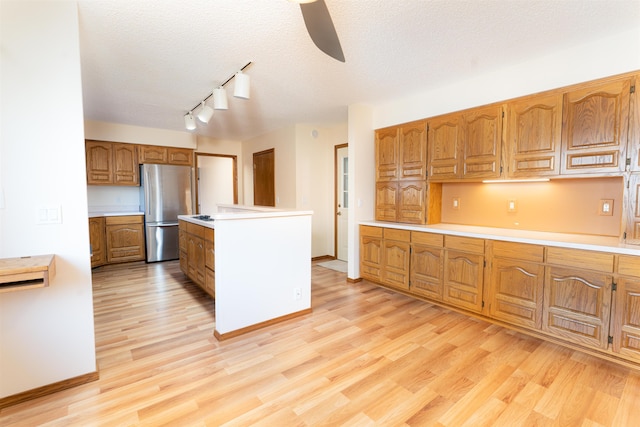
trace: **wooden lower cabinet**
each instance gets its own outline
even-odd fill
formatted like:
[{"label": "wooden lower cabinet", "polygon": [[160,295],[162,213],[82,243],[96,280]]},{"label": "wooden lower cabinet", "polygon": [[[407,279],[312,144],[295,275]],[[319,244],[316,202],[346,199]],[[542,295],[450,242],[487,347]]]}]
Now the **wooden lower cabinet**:
[{"label": "wooden lower cabinet", "polygon": [[381,278],[382,260],[382,237],[383,229],[380,227],[364,226],[360,226],[360,273],[363,278],[369,280],[376,282],[380,282]]},{"label": "wooden lower cabinet", "polygon": [[615,295],[614,311],[612,317],[612,326],[611,330],[613,351],[626,357],[640,361],[640,260],[636,257],[625,255],[620,255],[618,267],[617,288]]},{"label": "wooden lower cabinet", "polygon": [[140,261],[145,259],[145,243],[143,219],[143,215],[133,215],[131,216],[110,216],[105,218],[106,253],[107,259],[107,263],[116,263],[136,261]]},{"label": "wooden lower cabinet", "polygon": [[492,241],[491,275],[488,290],[488,303],[489,315],[494,318],[518,325],[534,329],[541,329],[542,323],[544,276],[544,247],[519,243]]},{"label": "wooden lower cabinet", "polygon": [[455,306],[477,312],[481,312],[483,308],[484,255],[484,240],[465,237],[446,235],[445,240],[444,264],[443,301]]},{"label": "wooden lower cabinet", "polygon": [[181,271],[191,280],[211,296],[215,298],[215,274],[214,241],[214,230],[200,225],[180,220],[179,225],[180,265]]},{"label": "wooden lower cabinet", "polygon": [[106,264],[106,253],[105,230],[105,217],[95,217],[93,218],[89,218],[89,231],[91,250],[91,267],[94,268]]},{"label": "wooden lower cabinet", "polygon": [[444,248],[444,236],[439,234],[411,231],[411,238],[410,281],[410,291],[419,295],[438,301],[442,301],[443,291],[443,270]]},{"label": "wooden lower cabinet", "polygon": [[404,290],[409,290],[409,271],[410,249],[410,231],[387,228],[383,230],[383,237],[382,254],[383,266],[381,276],[381,283]]}]

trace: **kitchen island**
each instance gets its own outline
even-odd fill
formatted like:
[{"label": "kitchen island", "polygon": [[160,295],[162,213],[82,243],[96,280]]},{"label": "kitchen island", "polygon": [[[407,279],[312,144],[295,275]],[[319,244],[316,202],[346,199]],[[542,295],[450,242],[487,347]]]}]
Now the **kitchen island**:
[{"label": "kitchen island", "polygon": [[287,319],[309,313],[311,308],[311,211],[284,210],[260,207],[233,205],[220,205],[217,213],[206,215],[180,215],[180,262],[182,271],[193,281],[215,298],[215,336],[220,340],[233,337]]}]

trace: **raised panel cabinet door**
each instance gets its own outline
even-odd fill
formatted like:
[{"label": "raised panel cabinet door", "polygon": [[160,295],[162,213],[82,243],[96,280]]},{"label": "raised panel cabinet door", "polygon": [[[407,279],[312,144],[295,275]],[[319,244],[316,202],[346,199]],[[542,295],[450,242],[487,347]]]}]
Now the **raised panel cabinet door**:
[{"label": "raised panel cabinet door", "polygon": [[113,146],[111,142],[90,141],[86,141],[85,146],[87,184],[91,185],[102,184],[113,184]]},{"label": "raised panel cabinet door", "polygon": [[462,158],[462,118],[460,114],[449,114],[449,115],[437,117],[429,120],[428,125],[428,173],[430,181],[440,181],[461,178]]},{"label": "raised panel cabinet door", "polygon": [[482,312],[483,277],[484,267],[484,255],[480,255],[450,250],[445,250],[444,273],[443,301],[455,306],[477,312]]},{"label": "raised panel cabinet door", "polygon": [[543,321],[543,330],[580,344],[603,349],[607,349],[612,291],[612,275],[605,273],[591,272],[580,269],[575,269],[547,266],[545,270]]},{"label": "raised panel cabinet door", "polygon": [[628,180],[626,188],[627,188],[628,200],[626,211],[625,238],[625,243],[640,244],[640,173],[633,173],[624,178]]},{"label": "raised panel cabinet door", "polygon": [[114,184],[121,185],[139,185],[139,165],[137,159],[137,153],[136,146],[132,144],[125,144],[115,143],[113,146],[113,151],[114,159],[113,163],[114,167]]},{"label": "raised panel cabinet door", "polygon": [[402,223],[425,224],[426,220],[426,206],[428,199],[427,195],[428,187],[426,180],[420,180],[418,181],[400,181],[398,185],[398,190],[397,221]]},{"label": "raised panel cabinet door", "polygon": [[491,280],[488,299],[489,303],[489,312],[491,317],[511,323],[535,329],[540,329],[542,325],[544,268],[542,264],[510,259],[493,258],[491,268]]},{"label": "raised panel cabinet door", "polygon": [[372,281],[379,282],[381,278],[382,260],[382,237],[364,236],[361,235],[360,240],[360,275],[364,278]]},{"label": "raised panel cabinet door", "polygon": [[92,251],[91,260],[91,266],[92,268],[106,264],[106,254],[105,231],[105,221],[104,217],[96,217],[94,218],[89,218],[89,225],[90,243]]},{"label": "raised panel cabinet door", "polygon": [[383,263],[381,282],[387,285],[404,290],[409,290],[409,273],[410,251],[410,244],[407,242],[383,239],[383,251],[382,255]]},{"label": "raised panel cabinet door", "polygon": [[167,150],[167,163],[174,165],[178,165],[191,166],[193,163],[193,150],[184,148],[168,147]]},{"label": "raised panel cabinet door", "polygon": [[376,204],[375,209],[375,219],[378,221],[397,221],[398,181],[388,182],[383,182],[385,181],[376,183],[376,195],[375,200]]},{"label": "raised panel cabinet door", "polygon": [[507,176],[513,178],[521,178],[545,176],[557,176],[560,172],[560,160],[562,121],[562,95],[555,95],[546,97],[536,97],[510,103],[507,107],[506,141],[507,165]]},{"label": "raised panel cabinet door", "polygon": [[640,278],[636,277],[620,277],[617,282],[618,286],[615,296],[616,300],[615,311],[613,314],[613,351],[635,359],[640,359]]},{"label": "raised panel cabinet door", "polygon": [[500,175],[502,139],[502,125],[503,107],[501,105],[478,108],[464,114],[463,118],[464,124],[463,141],[463,178],[468,179],[498,178]]},{"label": "raised panel cabinet door", "polygon": [[138,158],[140,164],[163,164],[167,163],[167,147],[156,146],[148,145],[138,145]]},{"label": "raised panel cabinet door", "polygon": [[375,137],[375,156],[376,178],[376,182],[385,181],[393,181],[398,179],[399,151],[399,142],[398,140],[399,128],[395,127],[377,130]]},{"label": "raised panel cabinet door", "polygon": [[215,272],[212,270],[206,267],[205,272],[205,290],[211,297],[215,298]]},{"label": "raised panel cabinet door", "polygon": [[624,168],[628,134],[631,79],[626,79],[620,81],[593,86],[564,94],[562,140],[562,157],[561,174],[567,174],[621,172]]},{"label": "raised panel cabinet door", "polygon": [[201,287],[205,287],[205,258],[204,239],[192,234],[188,234],[187,243],[187,251],[189,278]]},{"label": "raised panel cabinet door", "polygon": [[437,301],[441,301],[443,293],[443,249],[431,247],[419,244],[412,244],[410,271],[410,292],[415,293]]},{"label": "raised panel cabinet door", "polygon": [[144,237],[144,229],[142,223],[133,223],[129,224],[124,224],[106,225],[106,237],[107,259],[108,263],[114,263],[144,260],[145,256]]},{"label": "raised panel cabinet door", "polygon": [[399,180],[425,180],[427,176],[427,133],[426,122],[417,122],[404,125],[401,127],[399,135]]}]

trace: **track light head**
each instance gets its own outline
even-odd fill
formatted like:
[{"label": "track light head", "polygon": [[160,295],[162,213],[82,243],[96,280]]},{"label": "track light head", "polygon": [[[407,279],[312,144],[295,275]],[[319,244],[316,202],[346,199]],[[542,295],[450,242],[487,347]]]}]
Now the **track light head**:
[{"label": "track light head", "polygon": [[195,130],[196,128],[196,124],[195,120],[191,111],[190,111],[184,116],[185,124],[185,128],[188,130]]},{"label": "track light head", "polygon": [[235,75],[234,79],[235,81],[234,93],[234,97],[239,98],[246,99],[250,99],[250,76],[246,74],[245,75],[242,71],[238,71]]},{"label": "track light head", "polygon": [[202,107],[200,111],[197,116],[200,121],[206,124],[208,123],[214,114],[214,109],[207,105],[206,105],[205,101],[202,101]]},{"label": "track light head", "polygon": [[214,109],[219,110],[228,110],[228,103],[226,91],[224,87],[221,86],[213,90],[214,105]]}]

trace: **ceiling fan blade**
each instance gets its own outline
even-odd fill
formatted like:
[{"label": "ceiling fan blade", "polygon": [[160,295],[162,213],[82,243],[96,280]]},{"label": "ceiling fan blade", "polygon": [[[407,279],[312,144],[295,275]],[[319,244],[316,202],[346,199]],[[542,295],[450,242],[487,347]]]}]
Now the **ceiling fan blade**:
[{"label": "ceiling fan blade", "polygon": [[300,4],[301,9],[305,24],[311,39],[318,48],[328,55],[341,62],[345,62],[345,58],[334,26],[330,15],[324,0],[317,0],[316,2]]}]

